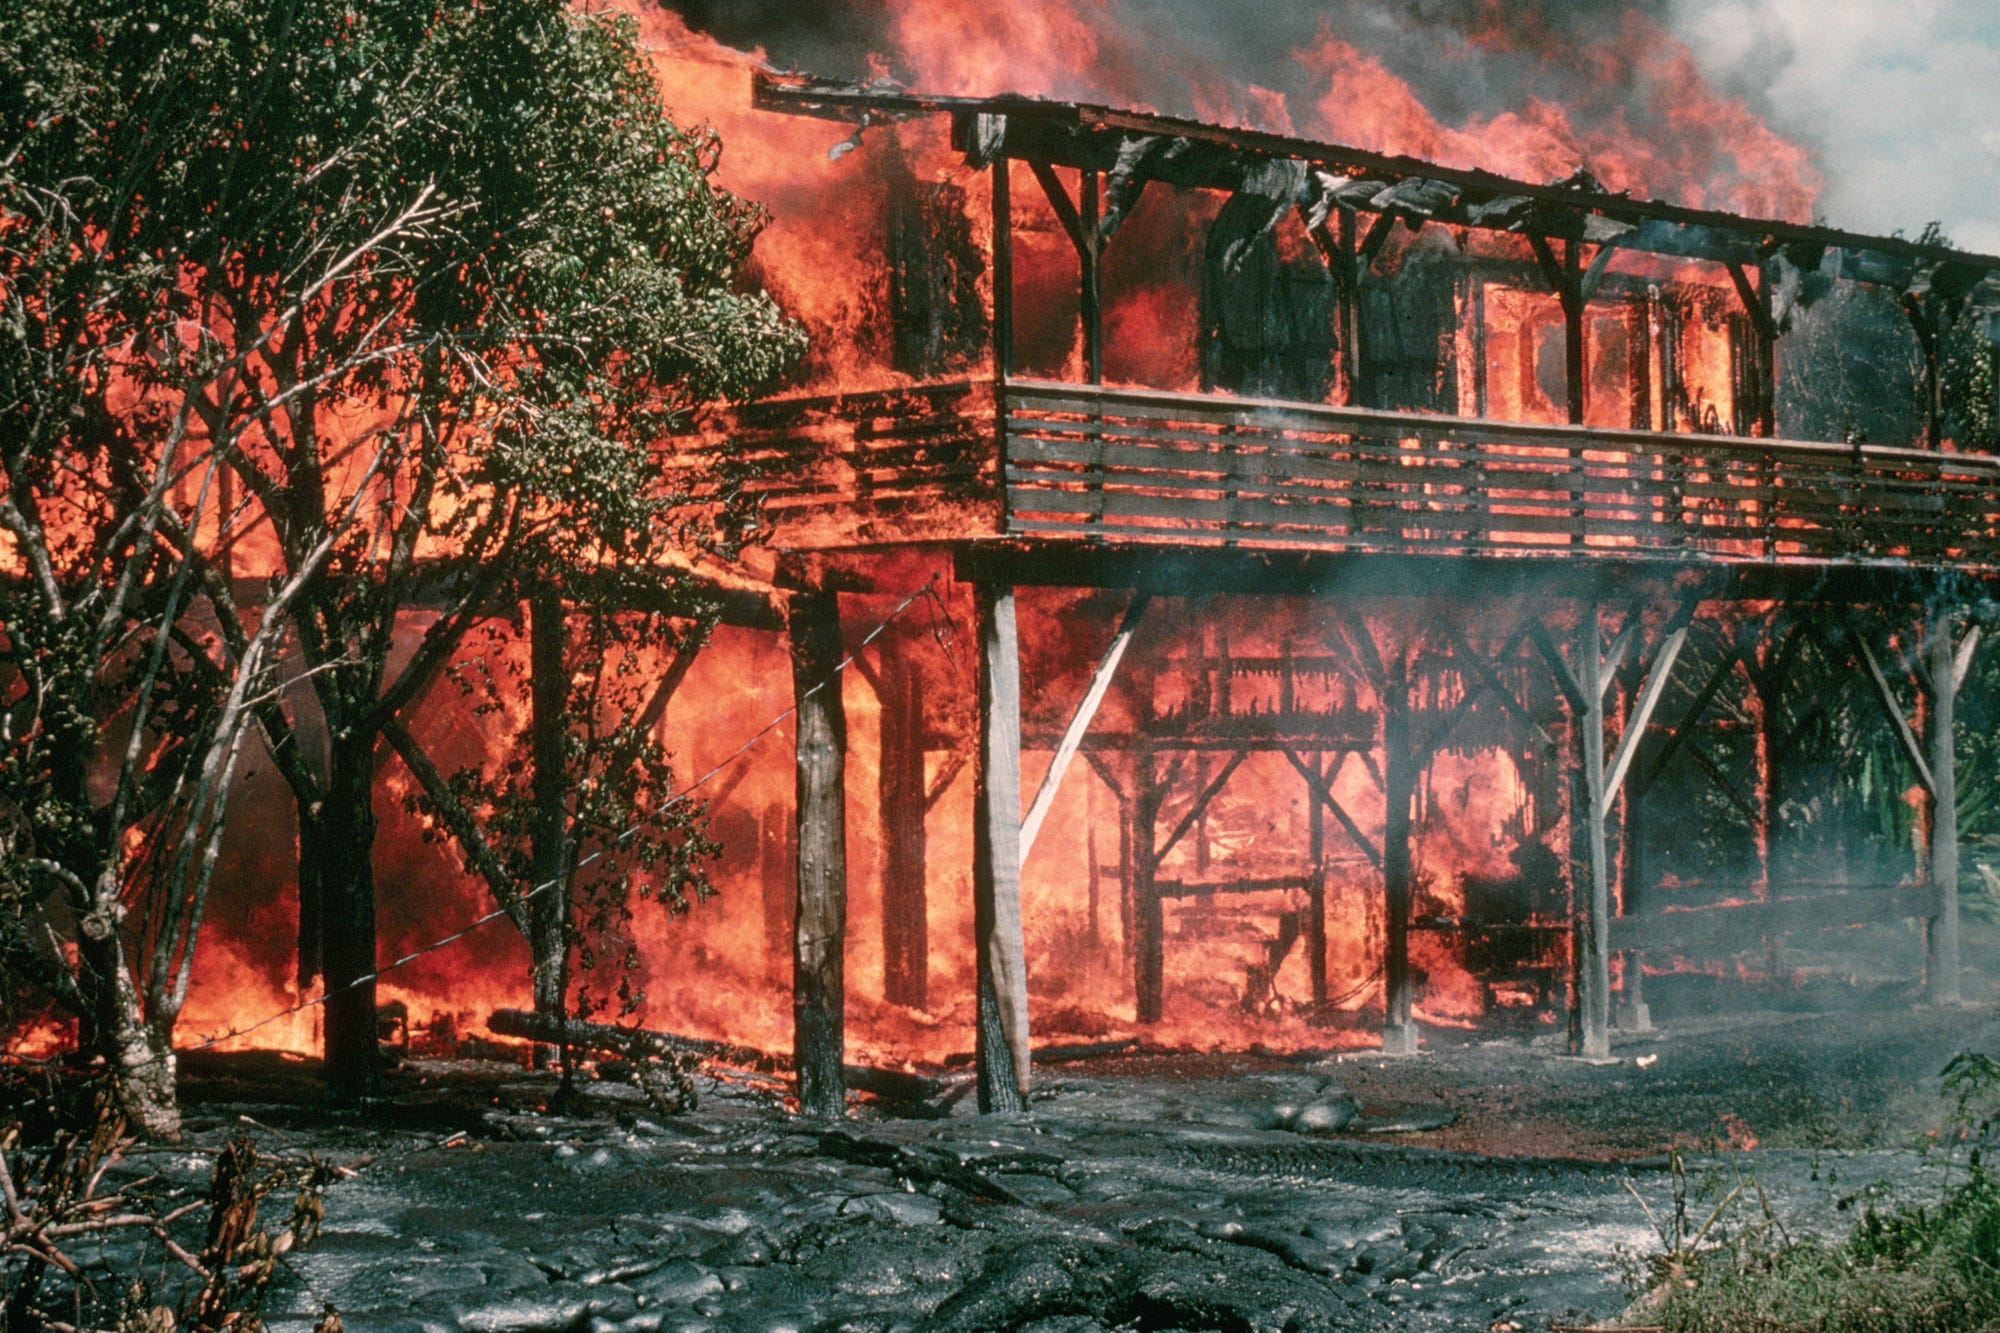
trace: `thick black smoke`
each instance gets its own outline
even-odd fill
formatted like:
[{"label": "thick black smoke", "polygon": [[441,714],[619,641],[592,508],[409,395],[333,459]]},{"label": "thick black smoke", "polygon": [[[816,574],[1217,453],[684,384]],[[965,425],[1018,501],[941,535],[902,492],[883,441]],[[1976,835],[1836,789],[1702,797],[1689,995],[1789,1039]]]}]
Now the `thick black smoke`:
[{"label": "thick black smoke", "polygon": [[832,77],[860,78],[865,74],[869,55],[884,51],[887,45],[887,12],[883,0],[663,0],[664,8],[679,14],[691,27],[737,49],[764,48],[774,65]]},{"label": "thick black smoke", "polygon": [[[1086,7],[1115,46],[1146,55],[1160,76],[1148,99],[1161,111],[1185,114],[1198,110],[1189,78],[1271,88],[1306,106],[1323,93],[1295,57],[1326,32],[1374,56],[1414,87],[1432,112],[1449,124],[1519,106],[1527,98],[1600,100],[1611,92],[1586,56],[1620,46],[1635,17],[1666,30],[1672,0],[1340,0],[1272,4],[1254,0],[1110,0]],[[663,0],[692,26],[738,48],[763,47],[775,64],[836,77],[863,77],[871,54],[891,54],[887,0]]]}]

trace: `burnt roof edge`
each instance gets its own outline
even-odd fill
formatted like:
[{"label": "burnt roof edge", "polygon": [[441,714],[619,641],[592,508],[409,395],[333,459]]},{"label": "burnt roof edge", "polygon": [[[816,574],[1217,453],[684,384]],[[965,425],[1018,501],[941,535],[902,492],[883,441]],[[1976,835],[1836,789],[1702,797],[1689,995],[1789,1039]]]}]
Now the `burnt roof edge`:
[{"label": "burnt roof edge", "polygon": [[[1439,181],[1457,188],[1475,207],[1516,198],[1536,207],[1539,222],[1564,213],[1578,220],[1573,233],[1584,240],[1582,217],[1595,214],[1639,231],[1647,223],[1669,223],[1692,231],[1725,232],[1763,258],[1783,252],[1803,268],[1817,267],[1815,248],[1870,254],[1909,262],[1912,270],[1846,275],[1857,280],[1927,288],[1938,270],[1974,269],[1989,288],[2000,282],[2000,257],[1836,228],[1740,215],[1603,191],[1569,183],[1535,184],[1476,168],[1454,168],[1416,158],[1094,104],[1012,95],[972,97],[916,93],[890,83],[856,84],[760,70],[753,75],[753,105],[768,110],[866,125],[934,114],[952,114],[962,147],[969,127],[981,115],[1022,119],[1076,134],[1154,135],[1210,145],[1248,164],[1285,157],[1339,175],[1380,178],[1386,187],[1413,180]],[[1708,245],[1668,246],[1621,238],[1606,243],[1727,262],[1751,257]],[[1074,165],[1054,155],[1052,142],[1015,144],[1010,133],[1007,154]],[[1500,226],[1460,214],[1435,221],[1503,233],[1524,231],[1521,219]],[[1396,212],[1396,208],[1360,205],[1371,212]]]}]

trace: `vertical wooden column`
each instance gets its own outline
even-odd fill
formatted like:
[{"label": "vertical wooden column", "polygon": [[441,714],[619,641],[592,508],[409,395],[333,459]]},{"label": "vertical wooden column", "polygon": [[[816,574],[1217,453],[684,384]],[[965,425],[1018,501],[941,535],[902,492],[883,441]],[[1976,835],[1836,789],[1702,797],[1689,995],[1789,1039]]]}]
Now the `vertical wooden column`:
[{"label": "vertical wooden column", "polygon": [[923,695],[919,673],[900,637],[891,634],[882,640],[882,703],[878,784],[882,826],[883,909],[882,926],[884,999],[890,1003],[923,1009],[928,1002],[926,787]]},{"label": "vertical wooden column", "polygon": [[1013,285],[1010,160],[1003,153],[992,164],[992,249],[993,319],[992,341],[996,377],[1003,381],[1011,374],[1013,367]]},{"label": "vertical wooden column", "polygon": [[1961,1001],[1958,883],[1959,856],[1953,731],[1959,667],[1950,614],[1942,612],[1934,615],[1928,628],[1927,654],[1931,688],[1930,729],[1930,763],[1932,774],[1929,875],[1932,892],[1932,911],[1927,924],[1926,990],[1932,1002],[1951,1006]]},{"label": "vertical wooden column", "polygon": [[806,1115],[836,1117],[844,1114],[844,940],[846,905],[846,865],[844,772],[846,731],[839,670],[843,655],[837,598],[832,593],[810,592],[794,595],[788,620],[796,707],[796,907],[793,954],[794,1060],[800,1109]]},{"label": "vertical wooden column", "polygon": [[1586,416],[1588,382],[1584,322],[1586,303],[1582,287],[1581,258],[1582,243],[1574,238],[1565,240],[1562,255],[1562,283],[1559,295],[1565,322],[1565,362],[1568,420],[1573,424],[1583,424]]},{"label": "vertical wooden column", "polygon": [[1362,370],[1362,335],[1360,242],[1358,216],[1353,208],[1341,207],[1336,214],[1335,248],[1330,266],[1336,279],[1339,341],[1338,385],[1341,399],[1348,406],[1365,406]]},{"label": "vertical wooden column", "polygon": [[[1610,870],[1617,889],[1616,908],[1619,915],[1630,915],[1635,911],[1639,894],[1637,879],[1642,863],[1636,844],[1640,835],[1639,798],[1622,783],[1617,789],[1607,789],[1607,799],[1619,832],[1617,857]],[[1627,953],[1622,960],[1620,997],[1611,1014],[1611,1023],[1622,1032],[1650,1030],[1650,1011],[1644,1000],[1640,959],[1637,953]],[[1632,671],[1620,671],[1616,678],[1617,715],[1621,737],[1633,738],[1634,729],[1645,725],[1636,716],[1639,687]]]},{"label": "vertical wooden column", "polygon": [[[1620,794],[1623,813],[1620,853],[1621,915],[1631,916],[1643,909],[1647,870],[1642,794],[1628,789]],[[1621,997],[1614,1014],[1615,1026],[1621,1031],[1642,1032],[1651,1030],[1650,1010],[1645,997],[1642,953],[1636,950],[1623,953]]]},{"label": "vertical wooden column", "polygon": [[[1310,888],[1305,933],[1308,954],[1312,1001],[1316,1008],[1324,1007],[1328,999],[1326,920],[1326,885],[1324,811],[1317,784],[1308,782]],[[1310,760],[1314,771],[1325,781],[1326,770],[1323,756],[1313,755]]]},{"label": "vertical wooden column", "polygon": [[975,786],[974,873],[977,998],[976,1062],[979,1107],[984,1112],[1024,1110],[1030,1075],[1028,1008],[1020,896],[1020,755],[1021,733],[1019,659],[1013,588],[982,584],[977,589],[980,652],[978,757]]},{"label": "vertical wooden column", "polygon": [[1142,742],[1136,752],[1131,826],[1132,946],[1136,1020],[1142,1024],[1157,1022],[1162,1014],[1164,947],[1163,906],[1156,885],[1159,856],[1157,850],[1157,817],[1166,789],[1156,778],[1154,753]]},{"label": "vertical wooden column", "polygon": [[1576,717],[1579,734],[1577,788],[1572,813],[1581,826],[1576,862],[1584,880],[1578,893],[1574,963],[1578,1011],[1578,1053],[1590,1059],[1609,1056],[1609,989],[1608,923],[1610,915],[1610,872],[1605,824],[1607,812],[1604,745],[1605,704],[1603,647],[1596,603],[1585,602],[1579,632],[1577,675],[1583,704]]},{"label": "vertical wooden column", "polygon": [[1407,652],[1384,653],[1382,681],[1385,811],[1382,854],[1385,897],[1385,1022],[1381,1043],[1385,1053],[1412,1054],[1418,1049],[1419,1034],[1412,1017],[1414,982],[1409,960],[1409,929],[1414,890],[1412,846],[1412,810],[1420,773],[1412,736]]},{"label": "vertical wooden column", "polygon": [[1083,330],[1084,369],[1088,383],[1101,384],[1103,380],[1104,315],[1102,293],[1102,238],[1100,234],[1100,177],[1094,169],[1084,169],[1081,174],[1080,232],[1084,242],[1079,248],[1081,272],[1080,313]]}]

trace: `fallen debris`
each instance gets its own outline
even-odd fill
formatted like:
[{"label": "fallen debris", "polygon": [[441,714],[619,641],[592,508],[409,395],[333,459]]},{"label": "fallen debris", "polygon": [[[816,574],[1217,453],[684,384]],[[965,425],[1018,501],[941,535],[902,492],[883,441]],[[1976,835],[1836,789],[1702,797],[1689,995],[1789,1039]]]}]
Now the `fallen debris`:
[{"label": "fallen debris", "polygon": [[[642,1028],[627,1028],[572,1019],[565,1022],[541,1014],[515,1009],[498,1009],[489,1016],[488,1027],[495,1033],[554,1045],[567,1041],[569,1045],[610,1052],[640,1061],[651,1058],[692,1059],[764,1073],[788,1072],[791,1066],[790,1058],[734,1043]],[[954,1091],[965,1082],[964,1076],[939,1078],[904,1070],[848,1064],[842,1069],[845,1088],[896,1104],[915,1105],[931,1102]]]}]

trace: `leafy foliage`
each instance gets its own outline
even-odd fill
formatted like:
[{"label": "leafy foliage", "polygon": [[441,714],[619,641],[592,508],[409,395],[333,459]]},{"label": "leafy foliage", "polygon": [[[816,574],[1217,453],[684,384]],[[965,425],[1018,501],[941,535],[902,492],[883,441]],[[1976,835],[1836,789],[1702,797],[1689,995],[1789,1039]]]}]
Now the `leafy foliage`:
[{"label": "leafy foliage", "polygon": [[[113,918],[144,895],[119,853],[148,785],[191,792],[194,805],[154,817],[170,864],[210,866],[246,712],[299,803],[303,931],[333,987],[372,975],[371,801],[377,744],[430,685],[470,628],[525,590],[608,561],[644,570],[685,541],[680,502],[648,446],[698,402],[745,393],[798,356],[804,334],[740,274],[762,212],[714,187],[715,135],[672,123],[626,19],[578,12],[560,0],[277,0],[0,0],[0,459],[6,467],[5,533],[37,579],[1,607],[11,721],[0,791],[76,891],[64,912],[44,909],[45,879],[6,867],[9,964],[61,989],[63,933],[88,916],[173,983],[147,1014],[158,1046],[184,988],[201,898],[177,889],[122,924]],[[372,998],[362,988],[328,1006],[328,1025],[372,1046]],[[93,783],[122,744],[130,777],[109,805]],[[161,900],[194,904],[164,932],[152,907]],[[127,663],[145,664],[123,697],[109,697]],[[61,627],[74,602],[94,611],[87,627]],[[124,978],[122,961],[88,971]]]},{"label": "leafy foliage", "polygon": [[1854,1231],[1843,1241],[1788,1237],[1775,1225],[1755,1225],[1718,1232],[1714,1244],[1691,1246],[1652,1268],[1656,1284],[1633,1313],[1673,1333],[1737,1333],[1741,1330],[1811,1330],[1818,1333],[1951,1333],[2000,1328],[2000,1178],[1983,1159],[2000,1125],[2000,1063],[1981,1053],[1956,1056],[1942,1071],[1943,1091],[1952,1104],[1946,1141],[1951,1151],[1965,1151],[1966,1174],[1934,1204],[1904,1204],[1880,1210],[1868,1201]]}]

